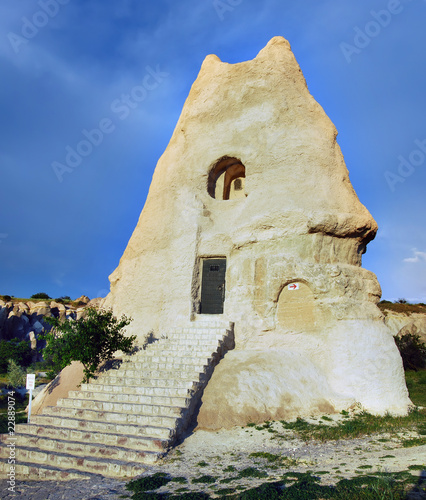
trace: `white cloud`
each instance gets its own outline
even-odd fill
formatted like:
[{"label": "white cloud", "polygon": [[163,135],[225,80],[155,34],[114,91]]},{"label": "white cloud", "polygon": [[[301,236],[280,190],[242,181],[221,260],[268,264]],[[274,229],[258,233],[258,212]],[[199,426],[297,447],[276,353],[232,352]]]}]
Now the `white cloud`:
[{"label": "white cloud", "polygon": [[414,257],[411,257],[403,259],[403,262],[416,263],[423,261],[426,262],[426,252],[419,252],[415,247],[412,251],[414,255]]}]

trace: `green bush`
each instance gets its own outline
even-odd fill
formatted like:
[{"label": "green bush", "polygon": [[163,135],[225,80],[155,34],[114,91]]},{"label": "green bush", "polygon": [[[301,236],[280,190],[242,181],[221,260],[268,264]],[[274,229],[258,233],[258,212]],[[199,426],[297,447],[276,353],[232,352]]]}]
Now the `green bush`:
[{"label": "green bush", "polygon": [[63,320],[54,317],[44,318],[47,322],[53,326],[52,330],[43,334],[39,337],[47,342],[43,353],[44,359],[52,364],[54,371],[59,372],[73,361],[80,361],[84,367],[84,382],[92,377],[102,362],[112,359],[115,352],[119,350],[129,354],[133,349],[136,336],[125,337],[122,331],[132,320],[124,315],[119,319],[115,318],[111,310],[99,310],[92,308],[88,308],[84,317],[77,320],[67,319]]},{"label": "green bush", "polygon": [[402,358],[403,362],[404,370],[418,370],[426,367],[426,345],[421,340],[418,334],[407,333],[401,336],[395,336],[394,339]]},{"label": "green bush", "polygon": [[55,299],[56,303],[57,302],[72,301],[71,300],[70,296],[62,296],[60,297]]},{"label": "green bush", "polygon": [[0,340],[0,373],[5,373],[8,368],[8,360],[11,359],[20,365],[26,367],[31,363],[31,348],[29,343],[24,340],[20,341],[17,337],[9,341],[4,340]]},{"label": "green bush", "polygon": [[7,377],[8,385],[13,388],[24,386],[26,383],[26,371],[13,360],[9,360],[8,364]]},{"label": "green bush", "polygon": [[12,301],[11,300],[12,297],[9,295],[1,295],[0,298],[6,302]]},{"label": "green bush", "polygon": [[52,298],[47,294],[45,293],[37,293],[35,294],[34,294],[29,298],[34,299],[45,299],[47,300]]}]

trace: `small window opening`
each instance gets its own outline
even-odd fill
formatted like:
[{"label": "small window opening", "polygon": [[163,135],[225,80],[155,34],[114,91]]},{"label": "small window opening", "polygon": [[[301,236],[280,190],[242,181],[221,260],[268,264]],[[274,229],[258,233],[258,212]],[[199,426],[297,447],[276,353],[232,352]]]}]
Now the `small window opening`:
[{"label": "small window opening", "polygon": [[242,190],[242,179],[240,178],[238,178],[234,180],[234,189],[235,191],[239,191]]},{"label": "small window opening", "polygon": [[245,168],[239,159],[225,156],[220,159],[211,170],[208,181],[208,192],[213,198],[221,200],[230,200],[238,198],[242,198],[246,196],[245,191]]}]

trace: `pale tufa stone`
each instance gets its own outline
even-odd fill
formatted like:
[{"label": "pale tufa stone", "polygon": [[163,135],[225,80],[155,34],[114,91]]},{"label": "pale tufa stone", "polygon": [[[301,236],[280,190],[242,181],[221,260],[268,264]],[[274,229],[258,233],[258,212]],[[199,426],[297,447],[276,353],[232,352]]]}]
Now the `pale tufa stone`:
[{"label": "pale tufa stone", "polygon": [[88,304],[90,301],[89,297],[82,295],[82,296],[76,299],[75,302],[79,303],[80,302],[85,303],[83,304]]},{"label": "pale tufa stone", "polygon": [[[164,333],[171,327],[208,316],[200,312],[203,261],[208,258],[227,258],[223,313],[212,318],[235,322],[236,352],[221,361],[220,373],[237,376],[231,359],[244,351],[286,351],[290,357],[298,353],[321,373],[329,389],[320,395],[331,407],[340,408],[336,401],[358,401],[369,411],[405,414],[410,404],[402,370],[402,362],[393,340],[383,325],[383,317],[377,306],[381,292],[376,276],[361,267],[361,257],[377,230],[376,222],[359,200],[351,184],[341,151],[336,141],[337,131],[321,107],[309,93],[302,73],[286,40],[276,36],[252,61],[228,65],[212,54],[206,58],[188,96],[168,147],[158,162],[146,202],[137,225],[117,268],[110,277],[111,291],[105,300],[104,307],[112,307],[116,315],[126,314],[134,319],[127,331],[137,335],[141,343],[149,331]],[[252,390],[238,397],[258,401],[258,407],[268,413],[268,400],[263,395],[262,384],[252,384]],[[308,415],[318,399],[313,389],[307,389],[304,407],[297,406],[297,414]],[[208,386],[200,415],[215,411]],[[254,364],[252,377],[262,379],[265,363]],[[209,386],[227,392],[215,371]],[[277,379],[278,391],[293,393],[297,390]],[[275,356],[269,370],[278,373],[281,369]]]}]

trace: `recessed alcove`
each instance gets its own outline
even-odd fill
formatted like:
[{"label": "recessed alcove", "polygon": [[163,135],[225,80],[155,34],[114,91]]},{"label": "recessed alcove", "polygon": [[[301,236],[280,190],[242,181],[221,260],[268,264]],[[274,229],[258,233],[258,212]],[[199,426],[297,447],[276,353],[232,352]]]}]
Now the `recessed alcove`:
[{"label": "recessed alcove", "polygon": [[245,167],[239,159],[232,157],[224,156],[217,161],[210,172],[208,180],[208,192],[211,197],[220,200],[231,200],[246,197],[245,188]]},{"label": "recessed alcove", "polygon": [[305,332],[315,329],[318,319],[318,314],[314,293],[308,285],[300,281],[296,281],[286,285],[280,293],[277,308],[277,316],[278,324],[287,330],[291,330],[297,332]]}]

